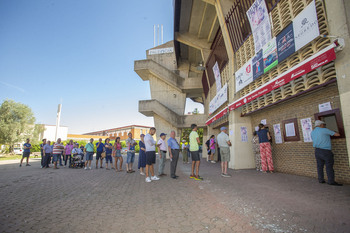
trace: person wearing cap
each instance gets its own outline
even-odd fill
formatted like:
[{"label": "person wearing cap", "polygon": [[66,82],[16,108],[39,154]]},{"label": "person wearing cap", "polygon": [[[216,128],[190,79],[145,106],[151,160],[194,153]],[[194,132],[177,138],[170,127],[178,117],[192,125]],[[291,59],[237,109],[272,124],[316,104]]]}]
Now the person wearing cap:
[{"label": "person wearing cap", "polygon": [[221,132],[217,137],[217,142],[220,149],[221,159],[221,176],[226,177],[230,177],[232,176],[227,173],[228,163],[230,160],[230,148],[228,148],[232,145],[230,141],[229,137],[227,133],[227,129],[226,127],[222,127],[220,128]]},{"label": "person wearing cap", "polygon": [[140,171],[140,175],[145,175],[144,170],[146,166],[146,151],[145,147],[144,140],[145,135],[143,134],[140,135],[139,148],[140,148],[139,153],[138,168]]},{"label": "person wearing cap", "polygon": [[[153,135],[155,134],[156,130],[154,127],[152,127],[147,135],[145,135],[144,139],[146,151],[146,168],[145,173],[146,177],[145,181],[147,182],[156,181],[160,179],[158,177],[154,175],[154,166],[156,159],[155,150],[155,146],[159,146],[160,145],[156,145],[156,141],[154,140]],[[149,176],[149,173],[151,173],[151,176]]]},{"label": "person wearing cap", "polygon": [[[203,178],[199,176],[200,157],[199,152],[199,147],[200,141],[199,136],[197,132],[197,128],[198,129],[196,124],[192,124],[191,127],[192,131],[189,136],[190,146],[190,148],[189,148],[192,160],[191,173],[190,178],[197,180],[203,180]],[[196,173],[195,175],[194,170],[196,167]]]},{"label": "person wearing cap", "polygon": [[165,140],[167,134],[163,133],[160,134],[160,139],[159,139],[157,144],[159,145],[158,147],[160,152],[159,155],[160,160],[158,172],[158,176],[166,176],[166,173],[165,175],[164,170],[166,159],[167,148]]},{"label": "person wearing cap", "polygon": [[176,134],[175,131],[171,131],[170,133],[170,137],[167,142],[168,144],[168,148],[170,160],[171,160],[170,169],[171,178],[176,179],[179,177],[176,174],[176,170],[179,156],[180,148],[179,144],[175,138]]},{"label": "person wearing cap", "polygon": [[330,136],[340,136],[340,134],[336,132],[330,130],[326,128],[326,123],[317,119],[315,122],[315,129],[311,133],[311,137],[313,141],[313,146],[315,149],[315,156],[317,164],[317,168],[318,178],[319,183],[325,183],[324,174],[324,165],[326,165],[326,171],[328,179],[328,185],[343,186],[335,181],[334,171],[333,167],[334,163],[334,156],[331,150],[331,141]]}]

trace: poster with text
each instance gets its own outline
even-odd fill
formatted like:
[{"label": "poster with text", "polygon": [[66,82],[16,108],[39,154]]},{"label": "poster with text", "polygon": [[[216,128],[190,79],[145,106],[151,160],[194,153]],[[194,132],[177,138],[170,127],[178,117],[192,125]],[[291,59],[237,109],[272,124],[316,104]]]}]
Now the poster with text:
[{"label": "poster with text", "polygon": [[217,109],[227,101],[227,82],[210,102],[209,105],[209,115],[216,111]]},{"label": "poster with text", "polygon": [[236,88],[236,92],[237,92],[246,86],[253,81],[252,63],[252,59],[250,59],[247,63],[242,66],[235,74]]},{"label": "poster with text", "polygon": [[277,51],[276,38],[274,38],[271,40],[266,44],[265,45],[262,50],[263,50],[264,72],[265,73],[274,67],[278,64],[278,58]]},{"label": "poster with text", "polygon": [[248,138],[247,127],[240,127],[241,135],[241,141],[244,142],[248,142]]},{"label": "poster with text", "polygon": [[304,142],[312,142],[311,134],[312,130],[312,125],[311,118],[307,118],[299,120],[301,121],[302,130],[303,134]]},{"label": "poster with text", "polygon": [[277,37],[277,46],[278,62],[280,63],[295,52],[295,43],[294,38],[293,23],[292,23],[284,29]]},{"label": "poster with text", "polygon": [[215,77],[216,83],[217,94],[220,91],[221,87],[221,78],[220,71],[217,61],[213,67],[213,72]]},{"label": "poster with text", "polygon": [[261,50],[253,57],[252,61],[253,69],[253,80],[257,79],[259,77],[264,74],[263,56],[262,50]]},{"label": "poster with text", "polygon": [[268,12],[265,1],[263,0],[256,0],[248,10],[247,13],[246,11],[248,17],[254,39],[255,51],[256,52],[260,51],[263,46],[269,41],[270,41],[272,37],[271,32],[271,26],[269,18]]},{"label": "poster with text", "polygon": [[295,40],[295,50],[298,50],[307,44],[318,36],[319,36],[319,31],[317,14],[315,5],[315,1],[312,1],[306,8],[293,19],[293,28]]},{"label": "poster with text", "polygon": [[274,124],[273,126],[275,138],[275,143],[277,144],[281,144],[282,142],[282,134],[280,124]]}]

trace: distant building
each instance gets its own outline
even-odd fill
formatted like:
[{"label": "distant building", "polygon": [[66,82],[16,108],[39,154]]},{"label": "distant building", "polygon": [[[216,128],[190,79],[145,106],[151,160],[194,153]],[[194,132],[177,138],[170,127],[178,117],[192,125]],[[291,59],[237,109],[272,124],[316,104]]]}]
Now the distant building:
[{"label": "distant building", "polygon": [[128,138],[128,134],[131,132],[135,140],[140,140],[140,135],[143,134],[147,134],[149,130],[152,127],[148,126],[134,125],[128,125],[130,126],[126,126],[115,128],[91,132],[83,134],[82,136],[90,135],[99,136],[104,136],[110,138],[110,139],[115,141],[116,137],[120,137],[122,139],[120,140],[125,140]]},{"label": "distant building", "polygon": [[[39,135],[39,140],[46,139],[51,141],[55,141],[56,126],[54,125],[49,125],[43,124],[45,128],[44,132],[43,133]],[[58,128],[57,137],[57,138],[61,138],[62,142],[63,141],[67,140],[68,131],[68,127],[66,126],[61,126]]]},{"label": "distant building", "polygon": [[102,136],[90,135],[72,134],[68,134],[67,136],[67,140],[80,141],[84,141],[88,142],[92,137],[94,140],[94,141],[98,141],[99,138],[102,138],[104,140],[110,137],[106,136]]}]

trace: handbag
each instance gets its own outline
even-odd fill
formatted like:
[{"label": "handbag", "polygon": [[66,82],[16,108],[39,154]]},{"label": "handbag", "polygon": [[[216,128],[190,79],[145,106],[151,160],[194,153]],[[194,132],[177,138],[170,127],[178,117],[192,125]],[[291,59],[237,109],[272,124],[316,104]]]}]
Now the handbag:
[{"label": "handbag", "polygon": [[106,152],[105,151],[101,153],[101,157],[104,158],[106,157]]}]

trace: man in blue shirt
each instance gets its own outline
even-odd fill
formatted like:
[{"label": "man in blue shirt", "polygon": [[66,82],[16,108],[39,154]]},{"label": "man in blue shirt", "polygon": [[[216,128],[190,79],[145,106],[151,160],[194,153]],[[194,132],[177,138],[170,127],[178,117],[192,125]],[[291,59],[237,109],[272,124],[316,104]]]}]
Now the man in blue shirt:
[{"label": "man in blue shirt", "polygon": [[326,164],[326,171],[328,179],[328,184],[338,186],[342,186],[342,184],[335,182],[333,166],[334,164],[334,156],[331,150],[331,141],[330,136],[340,136],[340,134],[330,130],[326,128],[326,123],[317,119],[315,122],[315,128],[312,132],[311,135],[313,142],[313,146],[315,149],[315,155],[317,163],[317,167],[318,177],[319,183],[325,183],[323,169]]},{"label": "man in blue shirt", "polygon": [[32,150],[32,147],[30,143],[29,144],[30,140],[28,137],[26,140],[26,142],[23,146],[23,150],[24,149],[22,158],[20,162],[20,165],[19,165],[21,168],[23,160],[26,156],[26,166],[30,166],[31,165],[27,162],[29,162],[30,150],[31,148]]},{"label": "man in blue shirt", "polygon": [[179,156],[180,147],[179,144],[175,138],[176,134],[175,135],[175,131],[171,131],[170,136],[170,137],[167,142],[168,144],[168,149],[171,162],[170,169],[171,178],[176,179],[179,177],[177,176],[176,175],[176,169]]},{"label": "man in blue shirt", "polygon": [[105,146],[103,142],[102,143],[102,138],[99,138],[99,142],[96,143],[96,170],[98,167],[98,163],[100,160],[100,168],[104,168],[102,166],[103,161],[102,154],[105,148]]}]

